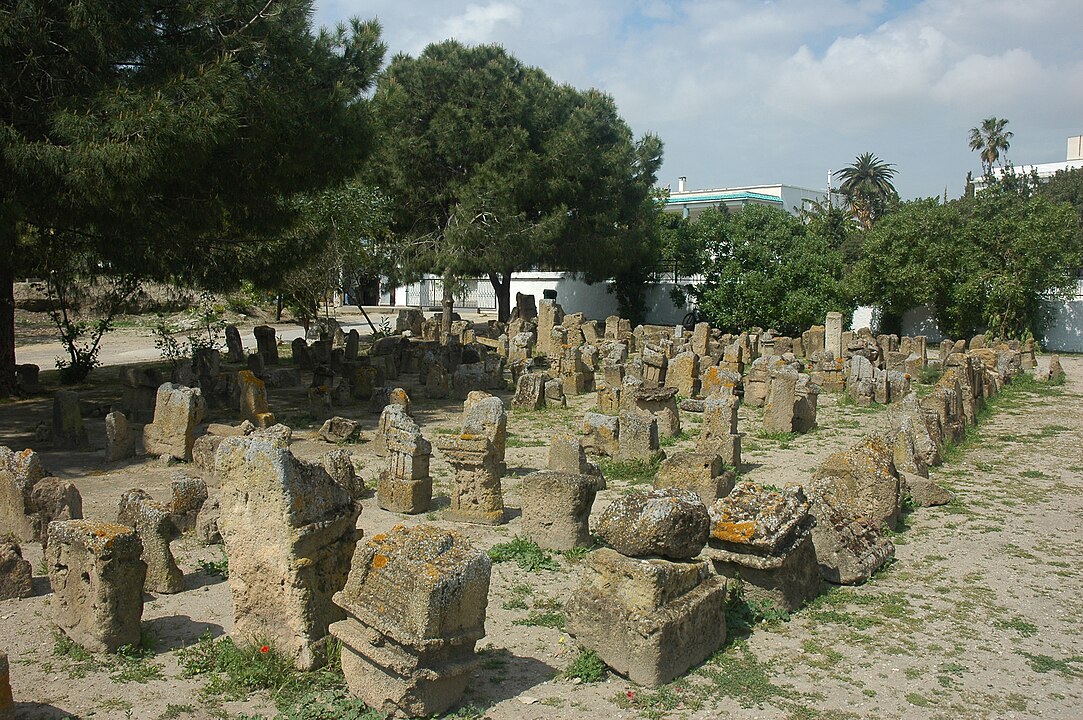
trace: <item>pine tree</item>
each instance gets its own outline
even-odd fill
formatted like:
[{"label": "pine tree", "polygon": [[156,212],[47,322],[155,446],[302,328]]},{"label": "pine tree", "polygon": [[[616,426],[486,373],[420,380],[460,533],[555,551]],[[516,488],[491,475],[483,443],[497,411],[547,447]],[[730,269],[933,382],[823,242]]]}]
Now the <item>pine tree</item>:
[{"label": "pine tree", "polygon": [[334,29],[315,31],[311,25],[312,3],[304,0],[193,0],[178,5],[135,0],[15,0],[0,9],[0,281],[0,395],[13,393],[15,356],[13,282],[40,254],[43,239],[63,238],[64,246],[90,259],[105,272],[222,285],[284,267],[297,252],[298,233],[286,232],[299,217],[294,195],[326,189],[355,174],[372,147],[373,133],[363,93],[371,87],[384,55],[378,23],[353,20]]}]

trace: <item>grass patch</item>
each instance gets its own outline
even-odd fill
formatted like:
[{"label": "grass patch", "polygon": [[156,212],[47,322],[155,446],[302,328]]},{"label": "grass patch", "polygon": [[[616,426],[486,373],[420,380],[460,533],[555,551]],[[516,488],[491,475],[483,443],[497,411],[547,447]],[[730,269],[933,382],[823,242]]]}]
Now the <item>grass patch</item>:
[{"label": "grass patch", "polygon": [[682,431],[676,435],[672,436],[663,437],[659,439],[659,443],[660,447],[671,447],[676,445],[680,442],[691,439],[695,437],[693,433],[686,431]]},{"label": "grass patch", "polygon": [[748,647],[746,641],[740,640],[710,659],[697,673],[711,681],[714,692],[737,701],[743,708],[762,707],[766,703],[776,699],[792,697],[793,692],[772,682],[768,672],[769,665],[760,661]]},{"label": "grass patch", "polygon": [[1039,439],[1053,437],[1061,433],[1070,431],[1070,428],[1059,425],[1048,425],[1043,427],[1034,435]]},{"label": "grass patch", "polygon": [[547,440],[527,438],[509,432],[506,436],[506,448],[540,447],[547,445]]},{"label": "grass patch", "polygon": [[649,460],[616,461],[604,459],[598,463],[604,477],[609,480],[621,480],[633,485],[638,484],[652,483],[661,465],[661,458],[656,456]]},{"label": "grass patch", "polygon": [[1038,673],[1043,673],[1055,672],[1066,678],[1079,677],[1083,672],[1077,665],[1083,665],[1083,656],[1076,655],[1061,659],[1057,659],[1047,655],[1037,654],[1032,654],[1022,651],[1016,652],[1027,659],[1031,669]]},{"label": "grass patch", "polygon": [[560,566],[550,555],[536,544],[521,536],[516,536],[511,542],[494,545],[488,552],[490,559],[495,563],[514,561],[523,569],[532,572],[538,570],[558,570]]},{"label": "grass patch", "polygon": [[798,433],[794,432],[782,432],[778,431],[774,432],[761,429],[756,433],[756,437],[763,440],[776,443],[778,449],[786,450],[790,448],[793,441],[798,437]]},{"label": "grass patch", "polygon": [[204,678],[208,681],[201,694],[211,707],[225,700],[239,700],[256,691],[266,691],[279,711],[277,720],[383,720],[386,716],[369,708],[361,701],[351,696],[346,686],[339,659],[340,647],[337,643],[329,644],[325,665],[319,671],[301,672],[294,668],[292,659],[267,644],[237,645],[228,636],[215,640],[207,632],[193,645],[178,652],[183,676]]},{"label": "grass patch", "polygon": [[68,661],[67,671],[69,679],[79,679],[92,672],[109,672],[110,680],[115,683],[121,684],[133,682],[143,684],[152,680],[164,679],[161,665],[152,660],[151,648],[154,641],[144,632],[139,646],[127,645],[120,647],[115,654],[109,655],[105,654],[95,655],[87,650],[56,628],[53,632],[54,643],[53,656]]},{"label": "grass patch", "polygon": [[563,630],[565,620],[563,612],[554,610],[549,611],[532,612],[525,618],[515,620],[512,624],[520,626],[541,627],[545,627]]},{"label": "grass patch", "polygon": [[181,705],[172,703],[167,705],[165,710],[158,716],[157,720],[175,720],[183,716],[194,714],[196,710],[194,705],[188,704]]},{"label": "grass patch", "polygon": [[561,673],[561,677],[568,679],[578,678],[582,683],[592,683],[600,681],[605,676],[606,666],[594,650],[581,650],[571,664]]}]

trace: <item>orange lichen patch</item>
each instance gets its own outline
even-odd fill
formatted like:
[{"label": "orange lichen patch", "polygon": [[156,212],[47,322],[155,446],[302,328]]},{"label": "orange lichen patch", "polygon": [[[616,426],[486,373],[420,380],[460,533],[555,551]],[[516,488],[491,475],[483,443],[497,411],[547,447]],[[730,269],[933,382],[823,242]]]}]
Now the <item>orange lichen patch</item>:
[{"label": "orange lichen patch", "polygon": [[377,569],[381,569],[387,566],[388,562],[388,556],[380,554],[375,554],[372,561],[372,567]]},{"label": "orange lichen patch", "polygon": [[87,531],[97,537],[111,540],[120,535],[129,534],[133,532],[132,528],[128,526],[116,523],[102,522],[87,522],[86,527]]},{"label": "orange lichen patch", "polygon": [[379,533],[372,537],[370,542],[375,544],[378,543],[382,543],[385,539],[387,535],[383,533]]},{"label": "orange lichen patch", "polygon": [[403,524],[397,524],[392,528],[392,532],[399,532],[405,529],[405,525]]},{"label": "orange lichen patch", "polygon": [[755,521],[734,522],[720,521],[714,524],[711,535],[716,539],[726,542],[742,544],[746,543],[755,535],[756,525]]}]

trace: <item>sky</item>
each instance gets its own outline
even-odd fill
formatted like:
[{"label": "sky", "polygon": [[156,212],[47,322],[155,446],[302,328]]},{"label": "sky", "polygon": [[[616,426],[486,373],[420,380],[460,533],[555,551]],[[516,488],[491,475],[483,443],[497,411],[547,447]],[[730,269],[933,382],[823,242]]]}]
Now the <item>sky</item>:
[{"label": "sky", "polygon": [[968,170],[980,175],[979,155],[968,148],[969,129],[991,116],[1007,119],[1014,134],[1007,157],[1016,164],[1065,161],[1067,137],[1083,134],[1083,0],[475,0],[316,0],[316,23],[332,25],[351,16],[379,19],[389,54],[420,54],[428,44],[454,38],[468,45],[498,43],[528,65],[538,66],[556,80],[583,89],[595,87],[613,96],[621,114],[638,136],[651,131],[662,138],[666,150],[657,183],[676,189],[678,176],[687,176],[689,190],[780,183],[815,188],[826,187],[828,172],[852,163],[857,155],[868,151],[896,167],[896,187],[903,198],[961,195]]}]

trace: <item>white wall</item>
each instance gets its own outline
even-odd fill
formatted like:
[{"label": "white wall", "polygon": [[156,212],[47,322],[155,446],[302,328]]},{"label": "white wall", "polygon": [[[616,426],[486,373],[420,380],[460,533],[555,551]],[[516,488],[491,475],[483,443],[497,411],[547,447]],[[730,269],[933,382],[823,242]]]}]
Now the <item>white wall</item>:
[{"label": "white wall", "polygon": [[[616,296],[608,291],[608,282],[589,284],[570,273],[538,271],[513,274],[510,292],[513,304],[516,293],[534,295],[536,303],[543,299],[543,290],[554,289],[557,293],[557,301],[567,313],[583,312],[587,319],[604,320],[609,316],[618,314]],[[645,295],[648,322],[654,324],[677,324],[689,310],[676,307],[670,296],[673,283],[661,283],[648,286]],[[419,282],[395,289],[396,306],[417,306],[421,291]],[[491,297],[491,286],[486,279],[478,284],[487,292],[486,297]],[[482,303],[478,310],[495,310],[495,303]],[[389,293],[381,293],[381,304],[389,304]]]}]

